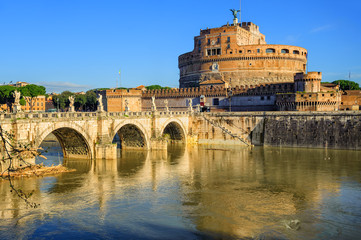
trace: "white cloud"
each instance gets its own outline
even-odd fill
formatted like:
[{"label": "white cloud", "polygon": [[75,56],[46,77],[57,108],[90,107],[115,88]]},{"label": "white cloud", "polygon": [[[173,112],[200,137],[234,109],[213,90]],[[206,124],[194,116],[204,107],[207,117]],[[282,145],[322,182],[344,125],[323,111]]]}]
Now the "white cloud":
[{"label": "white cloud", "polygon": [[316,33],[330,29],[334,26],[331,25],[326,25],[318,27],[317,27],[311,30],[310,33]]},{"label": "white cloud", "polygon": [[60,92],[68,90],[69,91],[82,91],[87,90],[91,88],[91,86],[78,84],[67,82],[38,82],[37,85],[41,85],[47,88],[47,92]]}]

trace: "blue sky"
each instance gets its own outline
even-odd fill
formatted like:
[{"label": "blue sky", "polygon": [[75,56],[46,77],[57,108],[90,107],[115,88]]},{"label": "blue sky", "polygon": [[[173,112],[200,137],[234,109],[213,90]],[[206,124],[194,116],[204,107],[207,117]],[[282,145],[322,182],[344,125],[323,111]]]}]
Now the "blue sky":
[{"label": "blue sky", "polygon": [[[60,92],[66,89],[76,91],[102,87],[115,87],[121,69],[121,86],[128,87],[156,84],[173,87],[178,87],[179,74],[177,64],[178,56],[193,49],[193,37],[199,34],[200,28],[217,27],[233,20],[229,8],[239,8],[240,1],[192,0],[172,1],[158,0],[148,1],[96,0],[0,0],[0,83],[23,81],[45,85],[48,92],[55,91]],[[281,0],[271,1],[246,0],[242,2],[242,21],[253,22],[260,26],[260,31],[266,35],[266,41],[270,44],[286,44],[300,46],[309,50],[309,71],[323,71],[324,81],[331,81],[339,79],[347,79],[351,70],[351,80],[361,83],[361,30],[361,1],[351,0],[340,1],[308,0],[299,1]]]}]

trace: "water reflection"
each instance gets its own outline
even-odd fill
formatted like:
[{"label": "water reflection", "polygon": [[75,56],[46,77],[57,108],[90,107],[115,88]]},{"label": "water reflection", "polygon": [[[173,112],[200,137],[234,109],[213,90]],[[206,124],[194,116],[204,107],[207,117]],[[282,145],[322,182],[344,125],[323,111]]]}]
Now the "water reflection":
[{"label": "water reflection", "polygon": [[209,147],[185,147],[181,145],[170,145],[168,151],[121,151],[118,160],[65,160],[63,164],[78,171],[52,177],[19,179],[15,181],[16,186],[27,191],[35,190],[33,200],[41,204],[39,209],[27,209],[23,202],[9,192],[9,185],[5,182],[0,182],[0,235],[1,239],[20,238],[74,237],[87,238],[141,238],[146,239],[193,238],[272,238],[283,239],[356,238],[361,232],[358,228],[361,220],[361,173],[360,152],[352,151],[269,148],[240,149],[232,147],[213,150]]}]

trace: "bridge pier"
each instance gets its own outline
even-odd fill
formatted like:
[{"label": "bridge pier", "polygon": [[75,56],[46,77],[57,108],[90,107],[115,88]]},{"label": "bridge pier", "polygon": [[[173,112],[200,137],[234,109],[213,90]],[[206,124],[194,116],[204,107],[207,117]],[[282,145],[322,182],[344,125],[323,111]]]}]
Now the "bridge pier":
[{"label": "bridge pier", "polygon": [[101,143],[95,145],[95,159],[107,159],[105,160],[117,159],[117,144],[111,144],[113,143],[107,144]]}]

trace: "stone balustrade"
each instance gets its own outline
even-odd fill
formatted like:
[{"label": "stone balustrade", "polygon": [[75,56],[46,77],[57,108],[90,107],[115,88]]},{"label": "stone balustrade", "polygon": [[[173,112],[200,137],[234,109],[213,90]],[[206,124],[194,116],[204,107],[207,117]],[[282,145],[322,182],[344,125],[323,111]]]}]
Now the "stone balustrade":
[{"label": "stone balustrade", "polygon": [[151,111],[146,111],[142,112],[59,112],[55,113],[43,112],[32,112],[34,113],[29,112],[7,113],[0,113],[0,120],[31,119],[52,119],[67,118],[71,119],[78,118],[95,118],[99,116],[106,117],[116,117],[120,118],[135,117],[143,117],[156,115],[167,116],[182,116],[190,114],[186,111],[174,111],[176,112],[168,111],[170,112],[162,111],[153,112]]}]

